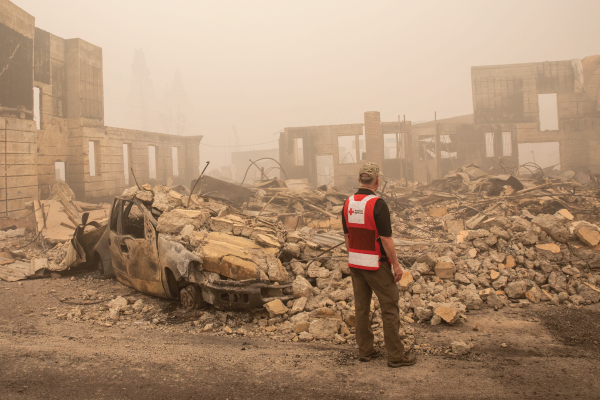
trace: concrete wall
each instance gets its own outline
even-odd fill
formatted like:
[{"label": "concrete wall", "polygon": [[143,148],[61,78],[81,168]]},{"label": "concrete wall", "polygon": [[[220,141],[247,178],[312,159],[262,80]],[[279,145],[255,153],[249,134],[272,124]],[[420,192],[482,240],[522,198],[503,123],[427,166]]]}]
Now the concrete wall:
[{"label": "concrete wall", "polygon": [[[360,165],[364,164],[367,160],[361,160],[361,155],[356,150],[350,159],[356,162],[340,164],[338,145],[338,136],[355,136],[357,145],[363,133],[363,124],[346,124],[344,125],[334,125],[303,127],[285,128],[279,139],[279,159],[287,174],[290,179],[308,178],[311,184],[317,185],[317,156],[333,156],[334,174],[334,185],[343,185],[352,177],[357,175]],[[304,160],[304,166],[294,165],[293,143],[295,138],[303,138]]]},{"label": "concrete wall", "polygon": [[[575,71],[570,60],[521,64],[477,67],[472,67],[472,84],[475,122],[474,129],[481,134],[488,132],[512,132],[515,144],[528,143],[559,142],[561,168],[586,171],[600,172],[600,162],[594,152],[600,148],[600,111],[598,111],[598,98],[600,87],[600,66],[597,62],[597,57],[589,57],[581,61],[585,64],[583,88],[578,87]],[[558,121],[558,130],[540,130],[538,94],[556,93]],[[492,165],[489,160],[483,159],[483,167]],[[516,163],[517,152],[513,151],[513,158]]]},{"label": "concrete wall", "polygon": [[[312,185],[317,185],[318,180],[317,163],[317,156],[333,156],[333,184],[340,186],[353,186],[357,185],[358,171],[365,162],[373,162],[379,165],[385,177],[400,178],[402,174],[408,173],[407,160],[384,160],[384,148],[383,133],[401,132],[408,134],[411,125],[410,121],[404,122],[381,122],[379,111],[364,112],[364,124],[351,124],[285,128],[280,137],[279,145],[280,161],[290,178],[308,178]],[[339,143],[339,136],[351,136],[355,138],[356,147],[351,153],[340,160]],[[295,138],[302,138],[304,147],[304,166],[294,165],[293,143]],[[361,148],[360,140],[364,140],[364,148]],[[340,161],[345,161],[341,165]]]},{"label": "concrete wall", "polygon": [[[69,144],[70,132],[67,119],[66,44],[66,40],[37,28],[36,29],[36,43],[44,42],[38,37],[47,38],[49,63],[40,64],[36,64],[34,86],[40,88],[41,100],[41,108],[40,129],[36,131],[37,152],[38,150],[37,165],[38,181],[41,197],[45,198],[50,195],[51,187],[54,183],[56,178],[55,169],[55,162],[65,162],[66,168],[66,180],[70,182]],[[43,50],[35,49],[36,57],[46,57]]]},{"label": "concrete wall", "polygon": [[35,123],[31,120],[6,117],[0,117],[0,216],[15,217],[21,216],[31,213],[25,209],[25,202],[37,197],[38,183],[36,169]]},{"label": "concrete wall", "polygon": [[[24,201],[39,197],[47,198],[56,179],[55,162],[65,162],[65,179],[80,200],[104,199],[121,193],[123,189],[134,184],[132,176],[128,185],[125,181],[123,143],[130,143],[132,147],[131,165],[141,184],[149,181],[148,145],[157,146],[157,177],[152,183],[182,183],[188,186],[199,174],[199,144],[201,136],[179,136],[104,127],[103,68],[102,49],[81,39],[64,39],[35,27],[35,19],[8,0],[0,0],[0,69],[7,67],[0,77],[0,132],[5,145],[1,150],[5,181],[1,183],[0,212],[18,212],[23,209]],[[89,140],[100,143],[98,166],[98,174],[90,177],[89,160]],[[33,123],[34,87],[40,88],[40,130]],[[172,147],[178,147],[178,175],[173,177]]]},{"label": "concrete wall", "polygon": [[[165,184],[170,181],[174,184],[183,184],[189,187],[192,180],[197,178],[199,171],[199,146],[202,136],[180,136],[109,127],[103,128],[94,128],[86,127],[77,132],[71,141],[72,145],[70,149],[71,167],[77,169],[77,174],[71,177],[70,185],[78,197],[84,198],[88,201],[119,195],[124,189],[135,185],[134,177],[129,174],[129,183],[125,183],[124,158],[123,143],[130,144],[132,158],[129,162],[140,185],[145,183],[158,184]],[[96,160],[96,176],[90,176],[89,147],[89,140],[100,142],[100,160]],[[156,179],[150,179],[149,174],[149,145],[156,146],[157,155],[156,162]],[[172,152],[172,147],[176,147],[178,151],[178,175],[174,176]]]},{"label": "concrete wall", "polygon": [[[411,125],[411,148],[413,172],[413,180],[425,183],[444,176],[462,165],[473,162],[481,164],[481,153],[483,149],[484,142],[473,137],[461,133],[461,128],[473,125],[473,115],[466,115]],[[439,170],[435,156],[435,140],[436,130],[440,136],[440,167]],[[442,143],[444,134],[450,137],[451,143]],[[426,137],[433,137],[433,143],[428,143],[421,141]],[[456,157],[446,157],[451,153],[457,152]],[[424,146],[434,154],[426,154]]]},{"label": "concrete wall", "polygon": [[[232,167],[232,179],[240,183],[247,171],[246,179],[245,183],[251,183],[257,180],[261,179],[261,172],[254,166],[250,167],[251,164],[249,160],[256,161],[262,158],[270,158],[279,161],[279,149],[266,149],[264,150],[256,150],[233,152],[231,153]],[[274,160],[262,160],[255,163],[266,171],[271,170],[266,174],[270,178],[278,177],[277,178],[285,179],[286,175],[278,169],[279,165]]]}]

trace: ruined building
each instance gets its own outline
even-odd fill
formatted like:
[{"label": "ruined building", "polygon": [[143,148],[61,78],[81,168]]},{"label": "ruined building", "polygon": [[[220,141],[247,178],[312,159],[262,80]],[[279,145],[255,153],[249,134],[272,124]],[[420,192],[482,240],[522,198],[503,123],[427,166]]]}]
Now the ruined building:
[{"label": "ruined building", "polygon": [[0,168],[5,178],[0,180],[0,215],[18,216],[27,212],[24,203],[38,197],[45,198],[50,195],[51,185],[58,179],[63,179],[70,185],[79,200],[89,201],[119,194],[126,188],[135,184],[129,171],[131,167],[140,184],[150,181],[165,183],[171,180],[175,183],[188,183],[197,176],[199,168],[199,144],[202,136],[180,136],[109,127],[104,125],[103,71],[102,49],[81,39],[63,39],[41,29],[35,27],[35,18],[7,0],[0,0],[0,141]]},{"label": "ruined building", "polygon": [[525,162],[534,148],[539,156],[556,152],[556,158],[551,160],[565,170],[588,172],[600,172],[600,161],[592,155],[600,151],[600,105],[599,100],[600,74],[599,55],[582,59],[496,66],[473,67],[471,72],[474,114],[417,124],[402,120],[382,123],[379,112],[365,112],[363,123],[339,125],[286,128],[279,141],[280,159],[289,178],[308,178],[314,184],[355,185],[358,165],[368,161],[380,164],[385,177],[426,183],[442,176],[462,165],[475,162],[483,169],[507,170]]}]

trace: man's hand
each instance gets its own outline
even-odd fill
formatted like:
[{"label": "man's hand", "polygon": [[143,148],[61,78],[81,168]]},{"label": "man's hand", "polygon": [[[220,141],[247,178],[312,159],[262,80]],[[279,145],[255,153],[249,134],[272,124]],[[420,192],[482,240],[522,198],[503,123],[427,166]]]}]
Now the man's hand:
[{"label": "man's hand", "polygon": [[397,282],[401,279],[403,272],[399,264],[400,263],[397,263],[393,265],[394,277],[394,282]]}]

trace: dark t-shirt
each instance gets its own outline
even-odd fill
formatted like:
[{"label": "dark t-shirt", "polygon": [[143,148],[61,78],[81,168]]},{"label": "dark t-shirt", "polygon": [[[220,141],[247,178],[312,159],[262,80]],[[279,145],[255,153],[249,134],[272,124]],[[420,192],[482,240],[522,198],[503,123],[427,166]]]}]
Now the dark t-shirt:
[{"label": "dark t-shirt", "polygon": [[[379,198],[375,204],[373,213],[377,230],[380,236],[385,237],[391,237],[392,233],[391,218],[389,209],[387,203],[383,199]],[[356,195],[374,195],[375,193],[368,189],[362,189],[362,188],[357,191]],[[342,210],[342,221],[344,234],[348,234],[348,230],[346,224],[346,217],[344,214],[344,210]],[[383,258],[386,256],[383,246],[380,246]]]}]

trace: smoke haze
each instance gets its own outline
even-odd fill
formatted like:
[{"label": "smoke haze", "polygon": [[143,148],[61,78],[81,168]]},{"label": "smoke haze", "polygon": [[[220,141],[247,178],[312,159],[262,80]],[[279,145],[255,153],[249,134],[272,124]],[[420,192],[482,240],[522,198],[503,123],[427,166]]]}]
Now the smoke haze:
[{"label": "smoke haze", "polygon": [[[472,113],[470,66],[570,59],[598,53],[600,2],[594,1],[418,1],[405,2],[393,1],[312,1],[292,2],[270,1],[157,1],[14,0],[15,4],[36,17],[36,26],[64,38],[78,37],[103,48],[104,62],[105,123],[109,126],[137,127],[128,110],[135,50],[143,50],[158,105],[172,90],[178,71],[187,97],[188,117],[186,134],[203,134],[205,144],[228,145],[234,124],[242,145],[266,142],[278,139],[274,133],[288,126],[361,123],[364,111],[379,110],[383,121],[397,120],[399,114],[414,122],[433,119],[434,110],[442,118]],[[274,148],[276,142],[253,148]],[[224,149],[216,149],[211,155],[218,155]]]}]

